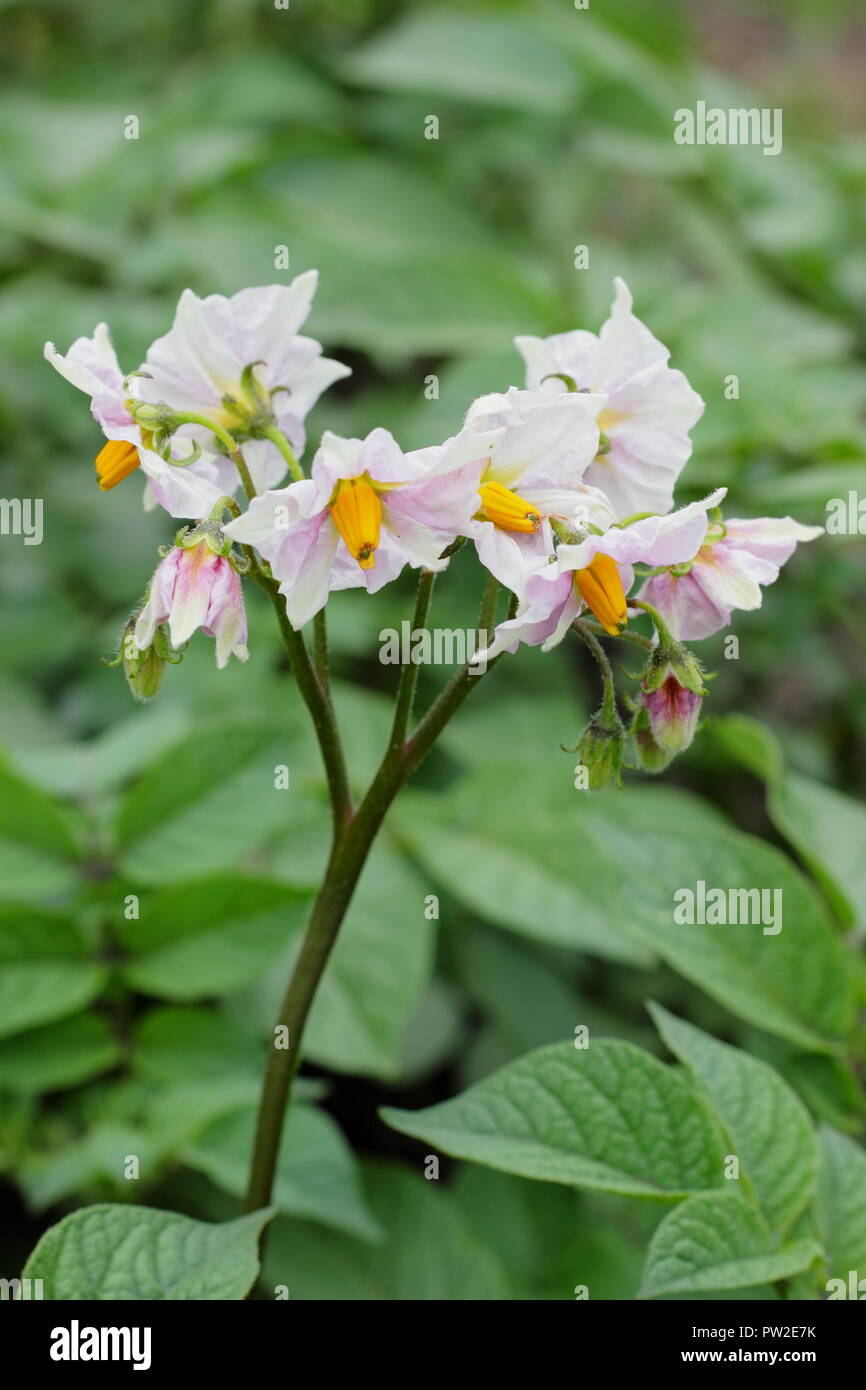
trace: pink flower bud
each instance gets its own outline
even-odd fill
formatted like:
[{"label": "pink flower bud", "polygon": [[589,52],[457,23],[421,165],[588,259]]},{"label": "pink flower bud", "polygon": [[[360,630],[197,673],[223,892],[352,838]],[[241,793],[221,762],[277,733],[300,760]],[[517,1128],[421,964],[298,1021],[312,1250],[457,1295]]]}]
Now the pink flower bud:
[{"label": "pink flower bud", "polygon": [[658,687],[650,692],[644,691],[642,696],[649,719],[651,731],[656,744],[665,753],[674,754],[684,751],[691,744],[696,730],[702,703],[702,695],[681,684],[674,673],[670,672]]},{"label": "pink flower bud", "polygon": [[241,661],[247,660],[247,624],[240,578],[227,556],[215,552],[205,539],[189,547],[177,546],[161,561],[153,576],[147,601],[136,622],[134,640],[140,651],[152,646],[156,627],[167,622],[172,646],[181,647],[199,627],[205,635],[216,639],[216,661],[219,668],[225,668],[232,653]]}]

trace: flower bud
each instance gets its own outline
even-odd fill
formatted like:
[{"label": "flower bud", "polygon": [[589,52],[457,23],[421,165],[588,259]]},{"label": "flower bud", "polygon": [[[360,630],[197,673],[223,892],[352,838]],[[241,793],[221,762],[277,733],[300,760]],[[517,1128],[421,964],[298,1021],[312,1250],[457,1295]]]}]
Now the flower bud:
[{"label": "flower bud", "polygon": [[662,773],[673,760],[676,754],[664,752],[658,744],[651,729],[647,709],[641,706],[634,720],[632,727],[638,764],[643,770],[651,774]]},{"label": "flower bud", "polygon": [[138,615],[134,614],[127,623],[121,636],[120,649],[120,660],[131,692],[137,699],[145,701],[157,694],[162,682],[166,664],[166,657],[163,650],[163,643],[155,640],[150,646],[143,650],[136,645],[133,633]]},{"label": "flower bud", "polygon": [[[642,674],[641,691],[647,722],[641,725],[635,720],[634,732],[637,742],[648,729],[659,752],[672,757],[688,748],[694,738],[703,699],[707,692],[704,685],[704,672],[701,663],[688,648],[673,638],[660,615],[648,605],[643,604],[653,619],[658,639],[647,666]],[[644,752],[651,762],[655,757],[654,751],[645,747]]]},{"label": "flower bud", "polygon": [[586,727],[576,748],[578,763],[588,770],[588,789],[594,791],[603,789],[614,782],[617,786],[621,786],[621,770],[626,736],[624,727],[617,713],[607,710],[602,706]]},{"label": "flower bud", "polygon": [[687,749],[693,740],[701,710],[702,694],[681,683],[676,674],[670,669],[661,684],[649,691],[643,688],[642,696],[652,735],[659,749],[673,756]]}]

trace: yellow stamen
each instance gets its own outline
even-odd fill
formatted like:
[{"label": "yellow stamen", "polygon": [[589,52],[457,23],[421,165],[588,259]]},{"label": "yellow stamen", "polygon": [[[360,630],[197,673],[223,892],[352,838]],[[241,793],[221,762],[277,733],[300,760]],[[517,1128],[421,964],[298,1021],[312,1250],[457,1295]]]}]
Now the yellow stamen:
[{"label": "yellow stamen", "polygon": [[621,625],[627,622],[627,604],[617,565],[609,555],[597,554],[591,565],[575,573],[575,582],[584,601],[608,633],[615,637]]},{"label": "yellow stamen", "polygon": [[379,545],[382,513],[382,506],[376,491],[370,483],[362,479],[347,479],[340,483],[330,509],[335,524],[350,553],[363,571],[373,569],[375,562],[375,552]]},{"label": "yellow stamen", "polygon": [[516,493],[496,482],[489,482],[481,485],[479,490],[483,506],[483,517],[501,529],[509,531],[528,533],[536,531],[541,523],[541,515],[533,506]]},{"label": "yellow stamen", "polygon": [[140,465],[140,458],[136,445],[124,440],[109,440],[96,457],[95,465],[99,486],[102,490],[108,490],[114,487],[135,470]]}]

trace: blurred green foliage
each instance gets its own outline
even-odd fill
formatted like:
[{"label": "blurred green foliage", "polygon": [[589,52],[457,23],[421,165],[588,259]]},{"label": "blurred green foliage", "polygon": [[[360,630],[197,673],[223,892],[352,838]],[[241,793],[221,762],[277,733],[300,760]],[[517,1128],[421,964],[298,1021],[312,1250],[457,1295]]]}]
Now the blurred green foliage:
[{"label": "blurred green foliage", "polygon": [[[41,361],[44,339],[67,344],[106,318],[128,369],[169,322],[180,289],[227,293],[275,279],[275,249],[288,246],[291,276],[315,265],[322,276],[309,330],[355,372],[316,407],[308,434],[388,426],[406,448],[443,440],[475,396],[520,381],[512,335],[599,327],[621,273],[645,319],[707,402],[681,500],[727,483],[731,515],[786,514],[821,523],[828,499],[866,490],[864,349],[866,160],[862,91],[845,55],[855,4],[646,4],[518,0],[448,6],[392,0],[295,0],[286,11],[250,0],[158,0],[148,5],[4,3],[4,84],[0,105],[0,422],[4,496],[45,498],[45,543],[0,537],[3,606],[0,987],[0,1159],[27,1207],[14,1206],[12,1264],[47,1222],[85,1200],[131,1200],[120,1158],[141,1156],[134,1197],[214,1220],[235,1217],[252,1107],[273,1011],[326,850],[326,809],[317,759],[264,606],[250,595],[251,662],[217,674],[208,642],[196,641],[151,708],[134,707],[119,673],[104,666],[174,524],[142,510],[138,478],[100,496],[91,464],[101,439],[82,398]],[[572,1036],[575,1024],[662,1053],[643,1006],[651,997],[777,1068],[819,1119],[854,1134],[863,1127],[864,1097],[844,1054],[863,1055],[853,1021],[865,987],[861,959],[838,943],[864,932],[861,796],[866,788],[866,628],[862,537],[826,538],[799,553],[757,613],[736,615],[741,659],[724,661],[721,636],[701,645],[714,680],[707,728],[665,781],[578,804],[567,754],[598,697],[595,673],[575,649],[507,658],[460,716],[394,816],[365,876],[311,1022],[308,1057],[325,1084],[306,1080],[287,1130],[267,1283],[289,1283],[294,1298],[497,1298],[635,1295],[657,1210],[461,1164],[447,1192],[419,1178],[421,1147],[376,1119],[377,1101],[411,1108],[441,1101],[533,1048]],[[377,661],[378,632],[407,616],[409,577],[374,598],[338,594],[327,610],[354,778],[368,776],[385,739],[392,672]],[[672,887],[693,877],[696,854],[709,881],[785,881],[792,912],[778,947],[762,937],[754,959],[684,950],[659,925]],[[785,151],[675,146],[672,112],[701,98],[718,106],[783,106]],[[437,591],[434,623],[473,627],[481,576],[464,550]],[[827,1141],[823,1182],[860,1160],[839,1135]],[[262,794],[279,762],[291,767],[291,792]],[[649,1278],[659,1284],[666,1234],[658,1233]],[[439,923],[423,916],[428,893],[441,895]],[[420,696],[429,699],[442,674],[422,672]],[[575,246],[589,246],[589,270],[574,270]],[[129,894],[142,901],[141,920],[123,917]],[[139,118],[139,139],[123,138],[127,116]]]}]

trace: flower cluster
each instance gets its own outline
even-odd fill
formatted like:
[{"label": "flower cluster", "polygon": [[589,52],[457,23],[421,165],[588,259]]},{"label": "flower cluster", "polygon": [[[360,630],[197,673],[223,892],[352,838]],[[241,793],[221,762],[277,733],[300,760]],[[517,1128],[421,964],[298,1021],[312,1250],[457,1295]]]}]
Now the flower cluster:
[{"label": "flower cluster", "polygon": [[[634,314],[628,288],[618,278],[611,313],[598,335],[584,331],[515,339],[526,365],[526,383],[474,401],[458,434],[443,443],[407,453],[383,427],[358,440],[325,432],[307,473],[298,461],[305,447],[305,417],[325,389],[350,372],[299,331],[309,311],[318,278],[310,271],[288,285],[249,289],[230,298],[182,294],[171,330],[153,344],[139,370],[122,373],[105,324],[62,355],[49,343],[45,355],[68,380],[91,397],[91,410],[107,441],[95,459],[99,486],[109,490],[140,467],[146,478],[145,503],[196,523],[161,560],[131,631],[138,671],[154,651],[177,653],[197,628],[216,638],[217,665],[248,655],[240,574],[251,563],[282,595],[291,628],[300,629],[324,608],[331,590],[363,587],[373,594],[408,567],[441,571],[458,545],[471,541],[484,568],[513,595],[510,613],[489,636],[486,659],[525,644],[551,649],[572,627],[600,653],[597,636],[624,634],[631,617],[648,614],[654,631],[631,722],[638,759],[650,771],[664,765],[693,738],[704,691],[702,668],[681,642],[708,637],[730,621],[733,609],[755,609],[798,543],[823,533],[787,518],[725,519],[720,508],[727,489],[675,509],[674,488],[691,452],[690,434],[704,407],[682,373],[669,365],[669,352]],[[607,686],[603,718],[580,747],[605,746],[605,765],[619,769],[622,748],[609,752],[621,726]],[[246,561],[233,558],[233,541],[246,548]],[[242,485],[248,504],[243,512],[234,497]]]}]

